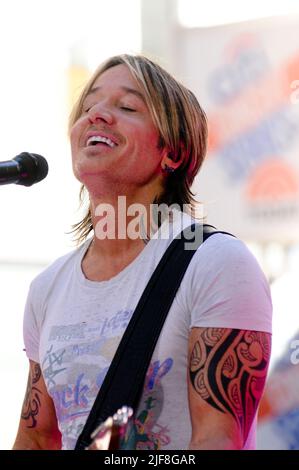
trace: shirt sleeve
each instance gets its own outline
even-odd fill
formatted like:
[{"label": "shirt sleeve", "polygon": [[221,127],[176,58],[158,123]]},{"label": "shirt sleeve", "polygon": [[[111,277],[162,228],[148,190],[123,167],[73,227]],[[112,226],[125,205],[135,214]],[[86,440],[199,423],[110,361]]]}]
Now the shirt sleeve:
[{"label": "shirt sleeve", "polygon": [[30,286],[26,302],[25,307],[23,322],[23,336],[26,354],[28,358],[36,362],[40,363],[39,356],[39,330],[37,318],[38,304],[38,298],[36,290],[34,280]]},{"label": "shirt sleeve", "polygon": [[243,242],[229,235],[217,234],[205,241],[194,256],[190,264],[190,275],[188,285],[189,308],[191,313],[191,327],[209,327],[232,328],[271,332],[272,318],[272,305],[269,285],[255,258]]}]

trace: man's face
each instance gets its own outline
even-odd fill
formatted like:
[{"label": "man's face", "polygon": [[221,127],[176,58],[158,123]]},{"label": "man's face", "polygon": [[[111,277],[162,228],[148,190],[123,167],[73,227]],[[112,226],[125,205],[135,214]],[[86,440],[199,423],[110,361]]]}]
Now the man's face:
[{"label": "man's face", "polygon": [[71,129],[71,145],[74,175],[84,184],[91,193],[101,196],[108,190],[127,193],[143,187],[161,186],[162,182],[161,169],[161,162],[164,150],[158,149],[158,140],[159,136],[145,101],[144,93],[125,65],[118,65],[109,69],[98,77],[83,104],[83,113]]}]

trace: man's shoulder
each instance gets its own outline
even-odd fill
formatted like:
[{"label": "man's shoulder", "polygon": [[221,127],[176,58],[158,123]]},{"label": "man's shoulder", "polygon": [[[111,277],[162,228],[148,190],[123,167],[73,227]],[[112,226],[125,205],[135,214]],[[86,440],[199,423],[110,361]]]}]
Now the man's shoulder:
[{"label": "man's shoulder", "polygon": [[82,254],[85,249],[87,241],[80,246],[57,258],[51,263],[42,270],[33,280],[31,284],[32,287],[41,288],[50,283],[59,275],[65,273],[74,268],[74,265]]},{"label": "man's shoulder", "polygon": [[204,241],[200,247],[200,251],[203,255],[204,252],[215,252],[215,251],[219,254],[221,253],[226,256],[235,253],[239,254],[241,253],[246,254],[250,254],[250,253],[246,245],[243,241],[233,234],[227,233],[228,232],[222,233],[221,228],[216,228],[216,233],[211,235]]},{"label": "man's shoulder", "polygon": [[255,257],[245,243],[240,239],[234,236],[224,233],[215,233],[202,243],[194,257],[194,259],[192,263],[194,268],[201,269],[204,265],[205,269],[205,272],[214,271],[214,272],[233,269],[246,271],[250,266],[251,270],[261,272],[260,267]]}]

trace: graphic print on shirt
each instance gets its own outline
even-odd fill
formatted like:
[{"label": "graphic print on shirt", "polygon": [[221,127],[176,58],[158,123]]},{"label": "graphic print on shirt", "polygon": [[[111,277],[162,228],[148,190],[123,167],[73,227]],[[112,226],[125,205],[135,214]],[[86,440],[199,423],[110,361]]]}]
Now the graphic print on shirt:
[{"label": "graphic print on shirt", "polygon": [[170,443],[170,431],[167,426],[162,426],[158,421],[162,411],[164,403],[163,379],[173,367],[173,358],[168,358],[161,363],[159,360],[151,363],[147,373],[142,396],[134,421],[130,429],[122,448],[125,449],[150,450],[156,450],[162,448]]},{"label": "graphic print on shirt", "polygon": [[101,385],[104,379],[124,331],[132,315],[132,310],[121,310],[113,315],[71,325],[52,325],[48,339],[48,347],[42,359],[42,368],[45,381],[50,395],[53,399],[60,428],[63,435],[63,448],[73,448],[80,433]]}]

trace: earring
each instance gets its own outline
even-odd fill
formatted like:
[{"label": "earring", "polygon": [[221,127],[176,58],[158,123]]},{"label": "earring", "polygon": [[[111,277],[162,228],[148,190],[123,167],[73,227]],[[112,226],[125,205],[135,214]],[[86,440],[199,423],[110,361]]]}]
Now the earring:
[{"label": "earring", "polygon": [[172,173],[176,170],[174,168],[169,166],[166,164],[165,165],[163,169],[163,171],[167,172],[168,173]]}]

